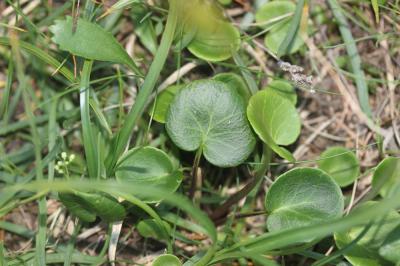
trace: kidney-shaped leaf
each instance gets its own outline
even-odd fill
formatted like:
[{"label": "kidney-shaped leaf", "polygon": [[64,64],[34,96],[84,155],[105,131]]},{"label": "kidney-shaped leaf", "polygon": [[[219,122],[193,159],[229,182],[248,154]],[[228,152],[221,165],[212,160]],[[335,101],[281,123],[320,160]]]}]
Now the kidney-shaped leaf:
[{"label": "kidney-shaped leaf", "polygon": [[268,90],[262,90],[253,95],[250,100],[247,109],[247,115],[250,122],[257,135],[278,154],[282,157],[292,162],[294,159],[290,152],[283,148],[277,145],[287,145],[291,144],[296,140],[300,133],[301,123],[300,118],[293,104],[288,100],[273,92]]},{"label": "kidney-shaped leaf", "polygon": [[193,151],[201,149],[206,159],[213,164],[222,167],[226,167],[235,166],[243,162],[250,154],[254,148],[255,140],[247,121],[245,114],[244,99],[233,89],[228,88],[226,84],[219,81],[211,80],[201,80],[189,84],[178,93],[171,104],[167,114],[166,127],[168,133],[174,143],[180,148],[187,151]]},{"label": "kidney-shaped leaf", "polygon": [[400,182],[400,158],[392,157],[388,157],[383,160],[377,167],[373,175],[372,184],[373,188],[378,189],[381,196],[385,197],[389,194],[391,189],[396,187]]},{"label": "kidney-shaped leaf", "polygon": [[265,202],[268,215],[267,224],[269,231],[276,231],[310,225],[339,217],[342,215],[344,205],[343,196],[339,187],[333,179],[324,172],[318,169],[308,168],[297,168],[287,172],[280,176],[272,185],[268,191]]},{"label": "kidney-shaped leaf", "polygon": [[55,24],[50,27],[50,31],[54,34],[52,40],[59,45],[60,49],[85,58],[94,60],[107,61],[118,63],[125,64],[138,71],[137,67],[131,58],[113,36],[113,35],[98,25],[83,19],[78,19],[75,31],[73,33],[73,19],[69,16],[64,20],[57,20]]},{"label": "kidney-shaped leaf", "polygon": [[[265,37],[265,44],[273,53],[277,53],[289,30],[291,19],[295,11],[296,7],[295,3],[291,1],[269,1],[258,10],[256,14],[256,21],[261,27],[269,29]],[[304,44],[304,40],[300,37],[307,34],[307,27],[300,27],[294,38],[291,48],[290,47],[289,53],[293,53],[297,51]]]},{"label": "kidney-shaped leaf", "polygon": [[61,201],[67,208],[70,212],[81,219],[86,222],[93,222],[98,215],[102,220],[108,222],[113,222],[123,220],[126,215],[125,208],[119,203],[115,199],[105,195],[99,194],[80,192],[76,191],[72,193],[63,193],[59,195]]},{"label": "kidney-shaped leaf", "polygon": [[188,46],[189,51],[199,58],[204,60],[211,61],[222,61],[227,59],[231,57],[233,53],[237,51],[239,48],[241,40],[239,31],[231,24],[228,22],[217,20],[213,20],[213,23],[204,27],[198,29],[193,39]]},{"label": "kidney-shaped leaf", "polygon": [[[171,192],[172,193],[176,191],[180,184],[183,176],[182,172],[178,170],[174,167],[173,163],[166,153],[154,147],[147,146],[133,149],[128,151],[126,155],[122,157],[118,163],[115,174],[118,181],[129,182],[142,185],[147,185],[153,187],[158,187]],[[163,199],[163,195],[153,195],[155,196],[143,198],[143,200],[150,202],[159,201]]]},{"label": "kidney-shaped leaf", "polygon": [[170,254],[166,254],[158,257],[153,261],[152,266],[182,266],[182,264],[179,259],[175,256]]},{"label": "kidney-shaped leaf", "polygon": [[[384,220],[377,219],[374,225],[372,225],[363,237],[348,250],[345,254],[346,259],[354,266],[377,266],[394,265],[387,261],[379,255],[379,251],[388,235],[391,235],[393,231],[400,223],[400,214],[394,211],[390,211],[386,216],[382,217]],[[340,248],[345,248],[363,231],[364,227],[360,226],[361,227],[355,227],[347,231],[334,234],[336,245]],[[367,202],[353,210],[355,212],[374,208],[375,202]]]},{"label": "kidney-shaped leaf", "polygon": [[343,147],[331,147],[323,152],[321,155],[321,159],[318,161],[319,168],[323,170],[333,177],[336,182],[342,187],[344,187],[354,182],[357,178],[359,174],[359,162],[355,154],[351,151]]}]

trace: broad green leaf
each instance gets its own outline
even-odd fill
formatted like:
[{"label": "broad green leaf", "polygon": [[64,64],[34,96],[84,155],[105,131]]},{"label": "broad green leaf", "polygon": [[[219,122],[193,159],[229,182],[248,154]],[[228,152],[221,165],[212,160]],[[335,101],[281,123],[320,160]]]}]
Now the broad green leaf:
[{"label": "broad green leaf", "polygon": [[180,260],[175,256],[170,254],[166,254],[158,257],[153,261],[152,266],[182,266],[182,264]]},{"label": "broad green leaf", "polygon": [[[267,33],[264,41],[267,48],[271,50],[274,54],[277,54],[280,46],[283,41],[284,41],[290,26],[290,24],[289,23],[285,23],[271,30],[271,32]],[[292,42],[292,46],[290,48],[289,53],[294,53],[296,52],[303,46],[304,42],[301,36],[301,35],[305,33],[300,33],[298,32],[294,38]],[[300,28],[299,32],[302,29]]]},{"label": "broad green leaf", "polygon": [[103,220],[107,222],[113,222],[122,220],[125,218],[126,214],[125,208],[114,199],[108,196],[99,194],[90,193],[74,191],[73,193],[63,193],[59,195],[61,201],[69,210],[73,214],[78,217],[87,222],[91,222],[95,220],[95,216],[99,216]]},{"label": "broad green leaf", "polygon": [[229,87],[235,89],[243,98],[247,102],[249,99],[251,95],[247,86],[245,82],[241,76],[237,74],[233,73],[221,73],[214,76],[213,79],[216,80],[223,82]]},{"label": "broad green leaf", "polygon": [[[355,266],[378,266],[393,265],[393,264],[383,259],[379,254],[379,249],[382,245],[387,237],[400,223],[400,214],[394,211],[390,211],[386,216],[382,216],[382,220],[377,216],[375,222],[371,227],[363,238],[359,241],[348,251],[345,254],[346,259]],[[335,233],[335,240],[336,244],[339,248],[343,248],[348,244],[363,230],[363,227],[355,227],[345,232]],[[354,212],[366,210],[374,208],[377,202],[367,202],[355,209]]]},{"label": "broad green leaf", "polygon": [[296,105],[297,101],[297,95],[294,87],[288,82],[281,80],[274,80],[269,83],[265,89],[273,92],[279,95],[288,100],[294,105]]},{"label": "broad green leaf", "polygon": [[354,182],[357,178],[360,172],[359,162],[355,154],[351,151],[346,148],[342,147],[331,147],[323,152],[318,162],[319,168],[323,170],[329,174],[342,188]]},{"label": "broad green leaf", "polygon": [[[264,28],[269,29],[265,37],[265,44],[273,53],[277,54],[280,46],[285,39],[290,26],[290,20],[293,16],[296,8],[296,5],[291,1],[270,1],[264,5],[257,11],[256,16],[256,20],[259,25]],[[300,27],[292,43],[292,47],[290,48],[289,53],[293,53],[297,51],[304,43],[300,35],[305,35],[307,30],[306,28]]]},{"label": "broad green leaf", "polygon": [[344,204],[343,196],[339,187],[331,177],[324,172],[318,169],[308,168],[296,168],[281,175],[272,185],[269,189],[265,199],[266,209],[268,214],[267,223],[268,230],[272,232],[281,230],[294,228],[321,223],[325,221],[337,218],[342,215]]},{"label": "broad green leaf", "polygon": [[81,19],[77,21],[76,31],[73,33],[73,19],[69,16],[64,20],[57,20],[55,24],[50,27],[50,31],[54,34],[52,40],[59,45],[60,49],[85,58],[87,59],[103,61],[108,61],[117,63],[126,64],[138,73],[139,73],[138,69],[134,62],[114,37],[113,35],[105,30],[97,24]]},{"label": "broad green leaf", "polygon": [[204,25],[207,27],[199,28],[197,31],[195,36],[188,46],[189,51],[197,57],[204,60],[211,61],[221,61],[225,60],[229,58],[239,49],[241,41],[239,32],[233,25],[228,22],[215,20],[209,25]]},{"label": "broad green leaf", "polygon": [[394,263],[399,263],[400,261],[400,227],[399,225],[396,229],[391,232],[385,240],[381,247],[379,249],[379,254],[384,258]]},{"label": "broad green leaf", "polygon": [[[164,237],[164,233],[163,228],[160,228],[159,224],[153,219],[146,219],[139,222],[136,227],[141,236],[142,236],[146,238],[163,239]],[[166,227],[167,232],[170,233],[171,229],[170,225],[167,222],[163,221],[164,227],[165,229]]]},{"label": "broad green leaf", "polygon": [[197,57],[204,60],[211,61],[221,61],[230,58],[239,48],[241,41],[239,31],[229,22],[224,18],[221,9],[216,5],[215,1],[209,0],[193,0],[191,1],[183,1],[182,13],[180,19],[181,28],[178,32],[178,37],[187,36],[184,38],[190,38],[190,42],[188,44],[189,51]]},{"label": "broad green leaf", "polygon": [[372,184],[373,188],[379,189],[379,194],[383,197],[388,196],[391,190],[395,185],[400,183],[400,158],[393,157],[389,157],[382,160],[377,167],[373,175]]},{"label": "broad green leaf", "polygon": [[254,130],[260,138],[278,154],[282,157],[290,161],[294,161],[294,159],[290,152],[283,148],[277,145],[287,145],[291,144],[296,140],[300,133],[301,123],[300,118],[294,106],[290,101],[275,93],[268,90],[262,90],[253,95],[250,100],[247,109],[247,116]]},{"label": "broad green leaf", "polygon": [[294,13],[296,6],[292,1],[269,1],[258,9],[255,17],[258,24],[262,27],[267,28],[271,28],[268,26],[273,25],[275,28],[279,25],[286,24]]},{"label": "broad green leaf", "polygon": [[239,165],[249,156],[253,149],[255,144],[255,140],[247,121],[245,114],[244,99],[233,89],[228,88],[226,84],[222,82],[213,80],[200,80],[191,83],[178,92],[170,106],[167,114],[166,125],[166,129],[173,142],[180,148],[187,151],[193,151],[201,149],[206,159],[213,164],[222,167],[227,167]]},{"label": "broad green leaf", "polygon": [[[176,169],[175,168],[171,160],[165,152],[153,147],[148,146],[146,147],[134,148],[121,158],[117,165],[117,168],[115,174],[118,181],[123,182],[131,182],[138,185],[145,185],[162,188],[172,193],[178,188],[182,180],[183,176],[182,172]],[[164,195],[155,195],[151,197],[147,197],[143,200],[150,202],[159,201],[163,199]]]},{"label": "broad green leaf", "polygon": [[161,123],[165,123],[166,118],[166,114],[169,107],[176,94],[184,85],[173,85],[168,87],[158,95],[156,100],[154,101],[153,105],[149,110],[150,116],[154,109],[153,119],[158,122]]}]

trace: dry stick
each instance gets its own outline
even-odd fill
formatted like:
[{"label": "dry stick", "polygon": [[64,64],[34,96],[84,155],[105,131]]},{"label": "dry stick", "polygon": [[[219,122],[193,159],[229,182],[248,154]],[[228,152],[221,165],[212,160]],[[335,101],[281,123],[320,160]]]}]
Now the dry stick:
[{"label": "dry stick", "polygon": [[329,74],[335,83],[340,92],[343,96],[345,101],[359,119],[373,131],[381,135],[386,137],[389,133],[387,129],[381,128],[374,124],[374,123],[367,115],[363,113],[357,101],[352,97],[350,93],[346,88],[346,86],[330,62],[316,46],[310,38],[304,39],[310,50],[310,54],[324,66],[329,67],[328,70]]}]

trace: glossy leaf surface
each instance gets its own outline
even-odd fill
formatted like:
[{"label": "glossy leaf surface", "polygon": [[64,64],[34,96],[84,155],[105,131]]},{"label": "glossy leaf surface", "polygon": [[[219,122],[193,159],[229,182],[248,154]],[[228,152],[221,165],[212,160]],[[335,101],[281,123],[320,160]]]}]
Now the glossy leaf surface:
[{"label": "glossy leaf surface", "polygon": [[267,223],[268,228],[270,232],[316,224],[342,216],[344,204],[342,193],[339,187],[331,177],[321,170],[310,168],[297,168],[282,174],[272,185],[267,192],[265,203],[268,214]]},{"label": "glossy leaf surface", "polygon": [[201,80],[189,84],[176,95],[167,114],[166,125],[167,132],[175,144],[180,148],[187,151],[193,151],[201,149],[206,159],[213,164],[222,167],[226,167],[235,166],[243,162],[250,154],[254,148],[255,140],[247,121],[245,114],[245,108],[243,99],[235,90],[228,88],[226,84],[219,81],[211,80]]},{"label": "glossy leaf surface", "polygon": [[[146,185],[154,187],[159,187],[169,191],[172,193],[178,188],[182,180],[183,175],[182,172],[176,169],[167,154],[161,150],[148,146],[147,147],[135,148],[127,152],[127,154],[120,159],[116,171],[116,179],[122,182],[131,182],[140,185]],[[155,195],[142,200],[153,202],[154,201],[159,201],[163,199],[163,195]]]},{"label": "glossy leaf surface", "polygon": [[114,62],[129,65],[132,69],[137,69],[136,65],[120,44],[118,42],[111,33],[108,32],[98,25],[94,23],[81,19],[78,20],[75,33],[73,30],[73,19],[69,16],[64,20],[57,20],[56,22],[50,29],[54,36],[53,36],[52,40],[59,45],[60,49],[85,58],[94,60]]},{"label": "glossy leaf surface", "polygon": [[359,166],[359,162],[355,154],[351,151],[346,148],[342,147],[331,147],[323,152],[319,161],[318,162],[319,168],[323,170],[333,177],[336,182],[342,187],[344,187],[352,183],[356,180],[358,176],[360,171]]},{"label": "glossy leaf surface", "polygon": [[300,133],[301,123],[300,118],[295,108],[291,102],[281,96],[267,90],[262,90],[253,95],[250,100],[247,109],[247,116],[254,130],[260,138],[278,154],[282,157],[293,162],[294,159],[290,152],[283,148],[277,145],[287,145],[291,144],[296,140]]}]

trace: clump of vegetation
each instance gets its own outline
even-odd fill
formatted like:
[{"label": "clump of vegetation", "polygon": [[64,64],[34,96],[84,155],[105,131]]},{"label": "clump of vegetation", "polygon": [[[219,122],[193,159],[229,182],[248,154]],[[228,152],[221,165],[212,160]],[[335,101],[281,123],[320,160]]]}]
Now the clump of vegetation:
[{"label": "clump of vegetation", "polygon": [[185,0],[47,1],[6,0],[0,3],[0,217],[0,265],[151,265],[155,266],[206,265],[346,265],[362,266],[400,265],[400,121],[398,80],[400,70],[397,32],[400,7],[398,1],[321,2],[264,0],[248,1]]}]

